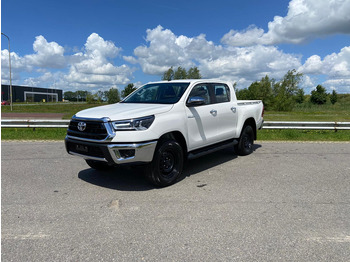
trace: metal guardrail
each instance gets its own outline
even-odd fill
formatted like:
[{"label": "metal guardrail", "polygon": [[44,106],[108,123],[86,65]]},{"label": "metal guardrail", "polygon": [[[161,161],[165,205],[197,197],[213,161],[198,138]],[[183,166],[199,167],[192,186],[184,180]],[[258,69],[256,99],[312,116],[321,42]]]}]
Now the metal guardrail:
[{"label": "metal guardrail", "polygon": [[[288,121],[265,121],[262,129],[289,129],[312,130],[350,130],[350,122],[310,122]],[[1,127],[4,128],[67,128],[69,124],[70,120],[49,120],[33,119],[29,120],[19,119],[1,119]]]},{"label": "metal guardrail", "polygon": [[309,122],[289,121],[265,121],[263,127],[263,129],[290,129],[309,130],[350,130],[350,122]]},{"label": "metal guardrail", "polygon": [[1,127],[4,128],[67,128],[69,124],[70,120],[53,120],[33,119],[28,120],[22,119],[2,119],[1,122]]}]

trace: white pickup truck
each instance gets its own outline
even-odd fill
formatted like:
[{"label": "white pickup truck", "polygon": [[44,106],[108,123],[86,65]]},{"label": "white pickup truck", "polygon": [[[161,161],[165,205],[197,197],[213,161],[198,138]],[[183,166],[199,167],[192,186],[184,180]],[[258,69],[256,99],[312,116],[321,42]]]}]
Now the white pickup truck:
[{"label": "white pickup truck", "polygon": [[103,169],[122,164],[146,164],[146,176],[154,184],[158,186],[167,186],[176,182],[181,176],[185,160],[194,158],[228,147],[234,147],[237,154],[242,155],[247,155],[253,152],[253,144],[257,136],[257,129],[262,128],[264,108],[261,100],[249,101],[237,100],[233,86],[228,82],[216,80],[183,80],[152,82],[142,86],[119,103],[92,108],[81,111],[74,115],[70,122],[65,141],[67,153],[84,158],[89,166],[95,169]]}]

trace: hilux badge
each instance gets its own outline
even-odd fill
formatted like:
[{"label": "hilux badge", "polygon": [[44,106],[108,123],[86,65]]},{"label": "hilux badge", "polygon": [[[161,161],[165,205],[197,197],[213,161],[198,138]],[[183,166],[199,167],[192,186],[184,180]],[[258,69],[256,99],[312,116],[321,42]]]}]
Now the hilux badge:
[{"label": "hilux badge", "polygon": [[84,122],[79,122],[77,127],[79,131],[84,131],[86,128],[86,123]]}]

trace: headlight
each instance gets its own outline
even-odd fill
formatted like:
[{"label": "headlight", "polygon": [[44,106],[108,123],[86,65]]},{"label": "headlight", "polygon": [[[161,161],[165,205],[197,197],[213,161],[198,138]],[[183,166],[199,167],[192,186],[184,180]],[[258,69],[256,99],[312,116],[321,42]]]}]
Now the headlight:
[{"label": "headlight", "polygon": [[150,127],[153,122],[155,118],[155,116],[153,115],[151,116],[150,116],[139,118],[118,121],[112,122],[112,125],[115,131],[120,131],[139,130],[146,130]]}]

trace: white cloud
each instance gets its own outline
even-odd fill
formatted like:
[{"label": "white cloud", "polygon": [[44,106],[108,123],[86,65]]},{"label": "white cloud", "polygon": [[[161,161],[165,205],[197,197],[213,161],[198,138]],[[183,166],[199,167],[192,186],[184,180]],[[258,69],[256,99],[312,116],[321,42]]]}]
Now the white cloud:
[{"label": "white cloud", "polygon": [[245,30],[241,32],[234,30],[230,30],[229,33],[225,34],[222,39],[221,38],[222,43],[234,46],[249,46],[256,45],[259,39],[263,36],[264,32],[264,30],[256,27],[257,26],[250,26]]},{"label": "white cloud", "polygon": [[304,74],[300,84],[300,87],[304,89],[304,91],[306,94],[311,93],[312,89],[313,91],[317,85],[320,84],[317,77],[314,77]]},{"label": "white cloud", "polygon": [[320,73],[322,69],[322,64],[321,57],[317,55],[313,55],[306,60],[304,64],[304,65],[299,69],[305,73],[316,74],[320,74]]},{"label": "white cloud", "polygon": [[350,78],[350,46],[349,46],[341,49],[341,50],[338,54],[334,53],[330,55],[326,56],[323,62],[323,72],[328,74],[330,77],[335,78],[341,78],[345,77]]},{"label": "white cloud", "polygon": [[[326,76],[327,80],[322,84],[326,87],[330,89],[335,89],[340,92],[350,92],[350,46],[341,49],[339,53],[333,53],[327,56],[322,60],[320,56],[316,55],[309,57],[305,62],[298,70],[303,73],[313,76],[322,75]],[[320,83],[315,83],[316,85]]]},{"label": "white cloud", "polygon": [[192,38],[184,36],[177,36],[168,29],[163,29],[160,25],[152,30],[148,29],[146,39],[149,46],[139,46],[134,51],[136,58],[128,58],[129,60],[138,61],[145,73],[157,75],[161,75],[172,66],[175,67],[181,66],[187,68],[194,66],[198,66],[203,77],[208,78],[222,78],[237,81],[240,83],[252,82],[268,74],[272,77],[282,77],[287,71],[301,66],[300,58],[292,55],[283,53],[275,47],[258,45],[240,48],[236,47],[224,47],[220,45],[216,45],[212,42],[207,40],[204,34]]},{"label": "white cloud", "polygon": [[[11,63],[12,79],[15,84],[19,84],[21,79],[21,72],[32,72],[34,71],[41,72],[45,73],[36,80],[32,77],[25,80],[23,84],[34,83],[41,83],[46,81],[40,81],[47,78],[47,69],[61,69],[67,66],[67,57],[64,56],[64,48],[55,42],[48,42],[42,35],[37,36],[33,44],[33,49],[35,53],[33,54],[26,55],[22,57],[15,53],[16,52],[11,52]],[[1,50],[1,69],[2,83],[7,83],[9,80],[9,73],[8,50]]]},{"label": "white cloud", "polygon": [[[115,63],[115,59],[123,49],[116,46],[113,42],[105,40],[96,33],[92,33],[87,39],[83,51],[72,55],[64,55],[64,48],[55,42],[49,42],[42,36],[37,36],[33,44],[33,49],[35,53],[26,55],[22,57],[12,52],[11,57],[12,78],[15,84],[21,84],[44,87],[55,87],[67,90],[74,89],[84,89],[109,88],[117,85],[129,83],[135,70],[124,64],[117,66]],[[7,83],[9,78],[8,61],[8,50],[1,50],[1,67],[2,83]],[[25,71],[28,72],[34,72],[41,75],[35,77],[30,77],[21,81],[20,74]]]},{"label": "white cloud", "polygon": [[232,30],[223,36],[222,43],[235,46],[250,46],[256,44],[272,45],[282,43],[291,43],[298,44],[314,38],[341,33],[342,34],[350,34],[350,17],[349,13],[350,7],[350,1],[346,0],[330,0],[326,1],[312,0],[292,0],[289,4],[287,15],[285,17],[275,16],[273,21],[268,23],[268,32],[264,33],[264,30],[256,27],[250,27],[242,32]]},{"label": "white cloud", "polygon": [[44,68],[62,68],[66,66],[66,61],[64,55],[64,48],[55,42],[49,42],[41,35],[36,37],[36,39],[33,45],[33,49],[35,52],[35,54],[27,55],[24,58],[27,64],[33,66]]},{"label": "white cloud", "polygon": [[109,86],[121,84],[126,84],[129,82],[134,70],[125,65],[117,66],[114,65],[112,59],[116,57],[122,49],[117,47],[116,47],[114,43],[105,40],[97,34],[93,33],[88,38],[85,44],[85,49],[83,53],[78,53],[73,56],[74,60],[70,67],[69,72],[65,77],[66,81],[70,83],[74,83],[82,85],[101,87],[102,86]]},{"label": "white cloud", "polygon": [[149,47],[145,46],[140,46],[134,49],[134,53],[137,58],[138,63],[140,64],[144,73],[149,74],[161,74],[174,65],[191,66],[192,64],[184,51],[184,47],[187,46],[191,39],[184,36],[176,37],[174,33],[167,29],[163,29],[160,25],[153,30],[149,29],[146,31],[147,33],[146,41],[149,43]]},{"label": "white cloud", "polygon": [[88,56],[92,58],[101,59],[105,59],[112,58],[116,57],[121,50],[121,48],[116,47],[114,43],[110,41],[106,41],[96,33],[92,33],[87,39],[85,46],[86,54]]},{"label": "white cloud", "polygon": [[[20,73],[24,71],[29,71],[33,68],[25,62],[25,59],[14,52],[11,52],[11,62],[12,80],[19,80],[20,78]],[[6,49],[2,50],[1,51],[1,75],[2,83],[4,84],[8,84],[9,78],[9,51]]]},{"label": "white cloud", "polygon": [[343,78],[345,77],[350,78],[350,46],[341,49],[339,53],[335,53],[328,55],[322,60],[318,55],[314,55],[308,58],[304,64],[298,69],[304,73],[316,75],[325,74],[323,75],[328,75],[329,78]]},{"label": "white cloud", "polygon": [[350,89],[350,80],[349,78],[347,79],[331,79],[326,81],[322,84],[330,90],[335,90],[339,93],[349,93]]},{"label": "white cloud", "polygon": [[123,56],[123,59],[127,62],[133,64],[137,64],[137,59],[135,57],[131,56]]},{"label": "white cloud", "polygon": [[238,86],[241,79],[244,79],[243,83],[255,81],[267,75],[273,78],[282,78],[287,71],[300,66],[300,59],[291,55],[286,54],[274,47],[268,47],[259,45],[245,48],[230,48],[225,50],[222,55],[216,59],[202,61],[199,67],[202,74],[209,77],[230,79],[238,81]]},{"label": "white cloud", "polygon": [[34,87],[39,85],[47,87],[54,87],[55,78],[58,77],[53,74],[54,73],[49,72],[42,73],[44,74],[40,76],[35,78],[34,77],[30,77],[24,80],[24,84],[28,86],[32,86]]},{"label": "white cloud", "polygon": [[[195,37],[177,36],[170,30],[159,26],[153,29],[148,29],[146,39],[147,45],[136,47],[134,51],[135,57],[123,57],[127,61],[140,64],[144,72],[148,74],[161,75],[172,66],[175,67],[181,66],[186,68],[197,66],[204,78],[220,78],[236,82],[239,88],[247,87],[252,82],[260,79],[266,75],[277,80],[281,79],[289,70],[296,69],[304,74],[304,78],[301,85],[308,92],[318,84],[321,84],[326,78],[325,86],[329,88],[334,88],[338,90],[346,90],[350,91],[350,86],[339,86],[349,83],[345,80],[350,78],[350,47],[344,47],[339,53],[335,53],[327,56],[323,59],[317,55],[310,56],[302,65],[300,55],[290,54],[284,52],[275,46],[255,45],[244,47],[240,47],[216,45],[212,42],[207,40],[204,34]],[[337,79],[342,81],[335,81]]]}]

